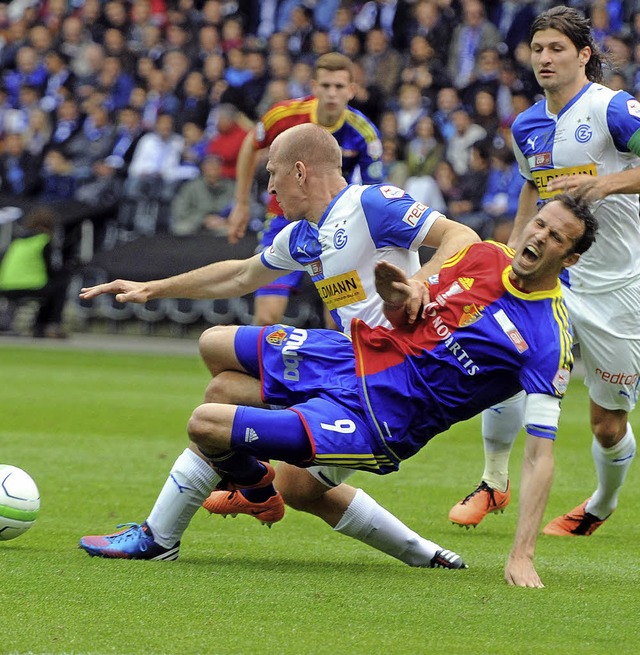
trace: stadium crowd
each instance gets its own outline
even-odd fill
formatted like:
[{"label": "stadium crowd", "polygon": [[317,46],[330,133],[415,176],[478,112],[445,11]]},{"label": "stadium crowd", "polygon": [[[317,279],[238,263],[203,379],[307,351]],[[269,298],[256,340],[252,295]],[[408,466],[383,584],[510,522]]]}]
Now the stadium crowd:
[{"label": "stadium crowd", "polygon": [[[13,236],[25,235],[32,212],[49,212],[47,248],[46,274],[60,294],[78,265],[79,226],[88,219],[94,225],[92,249],[108,249],[144,234],[224,234],[233,202],[236,158],[245,135],[264,112],[276,102],[310,94],[314,62],[326,52],[339,51],[352,59],[356,93],[350,105],[365,114],[380,129],[387,181],[406,189],[414,198],[475,229],[482,237],[507,242],[523,182],[511,149],[511,125],[516,116],[541,97],[530,63],[529,29],[535,16],[548,7],[562,3],[545,1],[387,0],[360,2],[293,0],[44,0],[15,0],[0,4],[0,231],[8,223]],[[612,57],[605,81],[613,89],[625,89],[640,99],[640,1],[587,0],[568,3],[589,15],[598,42]],[[259,231],[266,206],[266,175],[259,176],[252,207],[252,229]],[[37,336],[64,336],[60,311],[36,327]],[[6,277],[0,267],[0,295]],[[10,244],[1,238],[0,253]]]}]

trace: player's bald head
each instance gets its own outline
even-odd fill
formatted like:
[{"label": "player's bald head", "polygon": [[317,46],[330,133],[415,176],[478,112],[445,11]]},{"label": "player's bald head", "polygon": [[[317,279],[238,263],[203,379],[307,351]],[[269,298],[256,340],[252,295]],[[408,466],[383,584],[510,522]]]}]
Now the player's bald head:
[{"label": "player's bald head", "polygon": [[317,125],[308,123],[292,127],[280,134],[273,142],[270,149],[270,158],[279,160],[280,164],[294,166],[297,161],[301,161],[307,166],[317,171],[332,170],[341,171],[342,163],[342,154],[336,139],[325,129]]}]

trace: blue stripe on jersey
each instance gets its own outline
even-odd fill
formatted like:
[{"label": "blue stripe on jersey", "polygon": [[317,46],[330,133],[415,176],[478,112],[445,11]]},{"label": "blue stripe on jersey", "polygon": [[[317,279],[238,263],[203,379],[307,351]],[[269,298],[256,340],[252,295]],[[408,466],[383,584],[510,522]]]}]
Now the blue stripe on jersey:
[{"label": "blue stripe on jersey", "polygon": [[635,140],[635,150],[629,145],[633,137],[637,134],[640,129],[640,103],[632,96],[626,92],[621,91],[613,96],[607,108],[607,124],[615,145],[618,150],[622,152],[628,152],[633,149],[634,154],[640,155],[640,144]]},{"label": "blue stripe on jersey", "polygon": [[397,197],[393,196],[392,188],[401,193],[403,191],[389,185],[373,185],[364,190],[361,196],[361,203],[365,213],[371,236],[376,248],[394,247],[415,248],[414,242],[419,229],[434,211],[430,208],[418,202],[407,193]]}]

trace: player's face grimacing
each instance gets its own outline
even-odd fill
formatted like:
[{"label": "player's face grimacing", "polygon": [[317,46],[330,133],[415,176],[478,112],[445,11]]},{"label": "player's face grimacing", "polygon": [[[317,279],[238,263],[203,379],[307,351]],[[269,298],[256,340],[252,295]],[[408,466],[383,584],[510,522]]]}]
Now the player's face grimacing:
[{"label": "player's face grimacing", "polygon": [[582,223],[559,201],[551,201],[542,207],[536,216],[526,225],[512,263],[512,268],[516,284],[525,291],[547,290],[554,288],[557,283],[557,278],[561,270],[577,262],[579,255],[573,252],[574,245],[582,235],[584,228]]}]

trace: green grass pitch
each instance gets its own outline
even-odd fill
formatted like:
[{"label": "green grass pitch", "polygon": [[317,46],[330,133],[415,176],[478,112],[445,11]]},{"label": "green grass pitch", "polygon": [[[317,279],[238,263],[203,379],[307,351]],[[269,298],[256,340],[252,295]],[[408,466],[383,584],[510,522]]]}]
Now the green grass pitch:
[{"label": "green grass pitch", "polygon": [[[197,357],[63,350],[6,344],[0,345],[0,462],[24,467],[39,484],[42,502],[38,520],[29,532],[14,541],[0,543],[0,654],[242,655],[267,654],[303,655],[400,654],[470,655],[639,653],[639,584],[640,491],[637,463],[632,467],[615,514],[593,537],[584,539],[539,538],[536,564],[547,588],[539,590],[515,589],[503,583],[503,567],[514,533],[523,438],[519,438],[511,461],[514,501],[503,515],[490,515],[477,530],[463,530],[447,522],[447,510],[476,484],[482,471],[482,448],[477,418],[441,435],[392,476],[357,475],[352,479],[421,534],[460,553],[471,567],[465,571],[413,569],[332,531],[316,518],[291,511],[269,531],[247,515],[225,520],[200,511],[185,534],[178,562],[109,561],[89,557],[76,546],[81,535],[112,531],[118,523],[145,519],[175,458],[187,444],[185,427],[192,408],[199,403],[208,375]],[[574,506],[594,490],[595,478],[591,461],[586,392],[580,380],[574,380],[566,397],[556,452],[556,474],[545,521]],[[633,417],[636,434],[640,436],[637,412]]]}]

